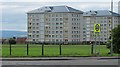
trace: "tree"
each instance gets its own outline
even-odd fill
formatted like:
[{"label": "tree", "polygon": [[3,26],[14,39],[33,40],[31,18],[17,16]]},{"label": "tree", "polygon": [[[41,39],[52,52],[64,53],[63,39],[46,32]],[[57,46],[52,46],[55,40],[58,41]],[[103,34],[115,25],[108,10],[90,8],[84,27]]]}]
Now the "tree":
[{"label": "tree", "polygon": [[116,53],[120,53],[120,25],[117,26],[119,27],[117,27],[112,30],[112,34],[113,44],[113,52]]},{"label": "tree", "polygon": [[9,44],[16,44],[16,41],[14,37],[12,38],[11,39],[10,37]]}]

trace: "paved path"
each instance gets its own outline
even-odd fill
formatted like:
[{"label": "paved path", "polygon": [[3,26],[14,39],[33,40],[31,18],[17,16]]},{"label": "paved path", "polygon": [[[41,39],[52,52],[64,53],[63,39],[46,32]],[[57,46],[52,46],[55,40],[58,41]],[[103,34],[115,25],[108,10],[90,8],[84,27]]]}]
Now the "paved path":
[{"label": "paved path", "polygon": [[1,66],[4,67],[120,67],[116,65],[3,65],[5,66]]},{"label": "paved path", "polygon": [[[3,58],[3,59],[2,63],[3,67],[41,67],[41,65],[45,65],[45,67],[49,66],[47,65],[52,65],[52,67],[55,67],[53,66],[57,67],[55,65],[63,65],[59,67],[70,67],[69,65],[73,65],[71,67],[78,67],[76,66],[80,67],[80,66],[84,67],[88,67],[88,65],[93,65],[90,67],[94,67],[97,66],[98,67],[100,65],[104,65],[102,66],[107,65],[109,65],[105,67],[112,67],[113,66],[114,67],[118,65],[118,61],[120,61],[120,59],[118,59],[115,57],[43,57],[39,58]],[[96,66],[93,66],[94,65]]]}]

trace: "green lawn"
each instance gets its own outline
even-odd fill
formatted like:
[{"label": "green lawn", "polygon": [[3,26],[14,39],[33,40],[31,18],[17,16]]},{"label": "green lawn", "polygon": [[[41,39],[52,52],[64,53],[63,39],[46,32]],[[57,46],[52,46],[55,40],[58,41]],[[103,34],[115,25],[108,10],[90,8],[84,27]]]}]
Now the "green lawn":
[{"label": "green lawn", "polygon": [[[61,56],[92,56],[91,53],[91,46],[89,45],[63,45],[61,46],[62,52],[61,50],[62,54]],[[25,45],[16,44],[18,45],[12,45],[12,55],[10,55],[14,57],[18,57],[21,56],[19,57],[26,56],[27,56],[27,47],[26,49],[27,46]],[[44,45],[44,56],[60,56],[60,54],[59,45]],[[34,45],[29,45],[29,55],[28,56],[31,56],[29,57],[34,56],[42,56],[42,46],[40,45],[32,44]],[[9,45],[2,45],[2,56],[5,57],[9,57],[10,56]],[[109,56],[107,53],[109,52],[109,48],[108,50],[105,45],[101,45],[100,48],[100,56]],[[96,46],[96,52],[98,52],[98,46]],[[117,54],[114,54],[114,56],[117,56]]]}]

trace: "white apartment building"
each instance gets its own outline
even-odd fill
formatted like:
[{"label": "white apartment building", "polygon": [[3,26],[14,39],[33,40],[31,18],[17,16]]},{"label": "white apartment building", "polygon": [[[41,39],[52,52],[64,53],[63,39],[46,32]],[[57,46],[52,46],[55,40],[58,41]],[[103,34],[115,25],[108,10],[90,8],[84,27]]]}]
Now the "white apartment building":
[{"label": "white apartment building", "polygon": [[82,28],[83,24],[82,25],[83,21],[83,12],[79,10],[66,6],[44,6],[46,7],[42,7],[38,9],[37,9],[27,12],[27,17],[28,35],[28,39],[26,39],[30,42],[51,42],[49,43],[54,42],[52,43],[61,42],[67,43],[70,42],[82,42],[83,40],[83,26]]},{"label": "white apartment building", "polygon": [[94,42],[95,41],[94,26],[95,23],[99,23],[100,25],[100,30],[101,30],[99,34],[100,36],[101,37],[97,36],[96,37],[96,41],[106,42],[109,38],[111,34],[111,21],[112,23],[111,17],[112,19],[111,14],[113,17],[113,28],[118,26],[119,23],[120,25],[120,15],[116,13],[106,10],[99,10],[97,11],[89,11],[84,13],[83,16],[84,16],[83,21],[84,19],[83,28],[83,41],[90,42],[90,41]]}]

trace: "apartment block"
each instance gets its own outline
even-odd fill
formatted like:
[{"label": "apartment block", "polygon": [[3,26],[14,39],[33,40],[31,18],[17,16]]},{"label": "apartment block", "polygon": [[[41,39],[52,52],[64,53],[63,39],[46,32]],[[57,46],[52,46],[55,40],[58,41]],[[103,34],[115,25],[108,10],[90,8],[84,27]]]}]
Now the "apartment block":
[{"label": "apartment block", "polygon": [[[100,41],[104,43],[108,41],[111,34],[111,29],[117,27],[120,22],[120,14],[107,10],[103,10],[91,11],[84,12],[80,10],[78,10],[68,6],[47,6],[43,7],[27,12],[27,20],[28,32],[28,36],[27,41],[32,42],[41,42],[56,43],[60,42],[69,43],[76,43],[87,42],[91,42]],[[98,23],[100,24],[100,31],[99,35],[95,35],[94,30],[94,24],[95,24]]]},{"label": "apartment block", "polygon": [[32,42],[46,42],[53,43],[62,42],[66,43],[77,42],[82,42],[83,40],[83,26],[82,28],[83,24],[82,25],[83,21],[83,12],[79,10],[75,9],[71,7],[65,6],[44,6],[46,7],[42,7],[38,9],[37,9],[27,12],[27,16],[28,36],[27,41]]},{"label": "apartment block", "polygon": [[[119,18],[120,20],[120,15],[117,13],[112,12],[107,10],[100,10],[96,11],[88,11],[83,14],[84,19],[83,17],[84,22],[83,20],[84,24],[83,22],[83,40],[87,42],[94,42],[95,40],[98,41],[104,42],[104,43],[108,41],[111,34],[111,27],[115,28],[116,26],[117,28],[118,24],[120,24]],[[100,32],[97,36],[94,32],[94,24],[96,24],[99,23],[100,25]],[[113,24],[112,26],[110,25]]]}]

